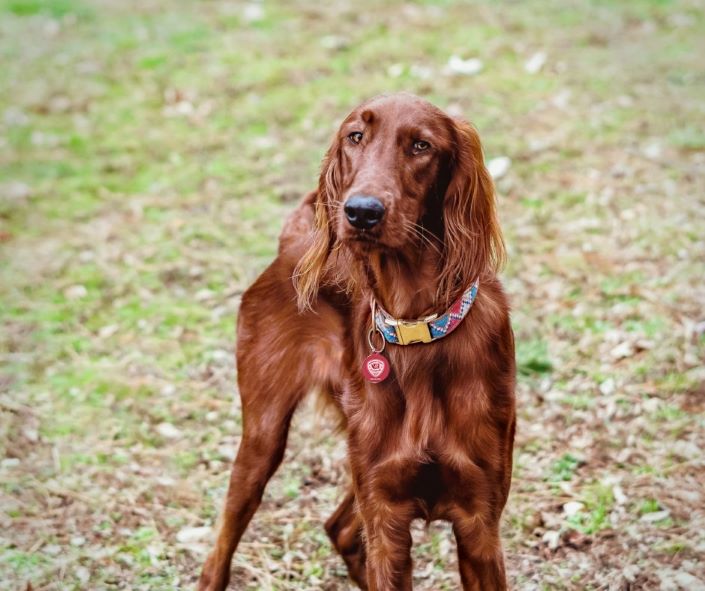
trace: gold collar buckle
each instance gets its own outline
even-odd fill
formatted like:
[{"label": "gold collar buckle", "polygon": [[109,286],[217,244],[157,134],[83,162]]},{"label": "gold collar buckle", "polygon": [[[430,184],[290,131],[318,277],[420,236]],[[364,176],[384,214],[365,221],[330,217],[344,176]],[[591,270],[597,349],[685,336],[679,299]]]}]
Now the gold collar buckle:
[{"label": "gold collar buckle", "polygon": [[400,344],[405,345],[415,343],[428,343],[433,340],[428,323],[428,321],[433,319],[437,316],[435,314],[426,318],[414,321],[409,321],[390,319],[384,319],[387,324],[394,326],[397,338]]}]

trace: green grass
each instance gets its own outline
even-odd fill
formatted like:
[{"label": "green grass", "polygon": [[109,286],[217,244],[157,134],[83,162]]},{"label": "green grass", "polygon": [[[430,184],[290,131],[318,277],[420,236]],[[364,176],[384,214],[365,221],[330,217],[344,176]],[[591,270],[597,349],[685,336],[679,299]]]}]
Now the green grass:
[{"label": "green grass", "polygon": [[581,461],[570,453],[565,454],[552,465],[550,480],[557,482],[564,481],[570,481],[573,477],[577,468],[581,465]]},{"label": "green grass", "polygon": [[575,515],[568,517],[568,524],[582,533],[590,535],[594,534],[610,526],[609,515],[613,505],[614,499],[611,488],[601,485],[595,485],[590,487],[586,487],[585,506],[585,510],[580,512]]}]

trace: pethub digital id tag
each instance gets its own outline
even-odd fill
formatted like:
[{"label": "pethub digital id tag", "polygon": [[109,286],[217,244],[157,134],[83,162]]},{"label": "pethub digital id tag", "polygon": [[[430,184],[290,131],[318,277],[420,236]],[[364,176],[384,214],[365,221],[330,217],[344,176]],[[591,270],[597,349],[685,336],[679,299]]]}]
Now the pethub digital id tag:
[{"label": "pethub digital id tag", "polygon": [[373,383],[377,383],[382,381],[388,377],[390,370],[389,360],[378,352],[374,352],[364,359],[362,371],[365,379]]},{"label": "pethub digital id tag", "polygon": [[[377,327],[375,323],[375,311],[376,303],[373,297],[371,300],[371,319],[372,325],[367,336],[368,343],[372,353],[364,359],[363,363],[362,372],[365,379],[372,383],[378,383],[386,379],[390,372],[390,365],[389,361],[382,353],[386,344],[386,340],[383,333]],[[381,348],[375,348],[373,341],[373,335],[378,332],[382,340]]]}]

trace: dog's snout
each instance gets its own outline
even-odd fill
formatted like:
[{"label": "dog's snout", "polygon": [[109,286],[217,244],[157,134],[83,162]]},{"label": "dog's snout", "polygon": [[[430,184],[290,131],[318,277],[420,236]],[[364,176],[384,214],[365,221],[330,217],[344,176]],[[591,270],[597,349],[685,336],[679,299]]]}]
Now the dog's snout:
[{"label": "dog's snout", "polygon": [[355,195],[346,200],[344,207],[344,212],[349,223],[356,228],[364,230],[372,228],[380,222],[384,214],[385,210],[384,206],[378,198],[364,195]]}]

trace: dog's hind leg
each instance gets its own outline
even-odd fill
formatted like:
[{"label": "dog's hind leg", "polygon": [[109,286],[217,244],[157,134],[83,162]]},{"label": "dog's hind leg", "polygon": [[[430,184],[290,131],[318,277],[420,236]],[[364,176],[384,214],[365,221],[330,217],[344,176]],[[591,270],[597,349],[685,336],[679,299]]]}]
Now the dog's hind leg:
[{"label": "dog's hind leg", "polygon": [[325,528],[335,548],[339,552],[346,564],[350,578],[363,590],[368,590],[366,575],[366,551],[362,535],[363,523],[357,511],[354,494],[351,490],[331,517],[326,521]]},{"label": "dog's hind leg", "polygon": [[284,301],[272,295],[282,291],[281,283],[276,281],[276,275],[270,267],[243,296],[238,327],[238,381],[242,405],[243,433],[236,459],[233,465],[220,528],[216,544],[205,564],[199,580],[198,591],[224,591],[229,581],[232,556],[247,526],[260,504],[265,487],[283,459],[292,415],[311,385],[306,377],[310,370],[298,367],[305,363],[300,354],[300,340],[294,337],[301,319],[292,300]]},{"label": "dog's hind leg", "polygon": [[[232,556],[248,524],[260,504],[265,487],[283,459],[291,417],[297,403],[301,396],[301,392],[291,392],[287,397],[288,404],[284,407],[277,406],[265,407],[257,405],[244,412],[244,430],[237,456],[233,465],[220,528],[216,544],[203,569],[199,583],[199,591],[223,591],[228,583]],[[246,393],[241,393],[244,398],[248,397]]]}]

